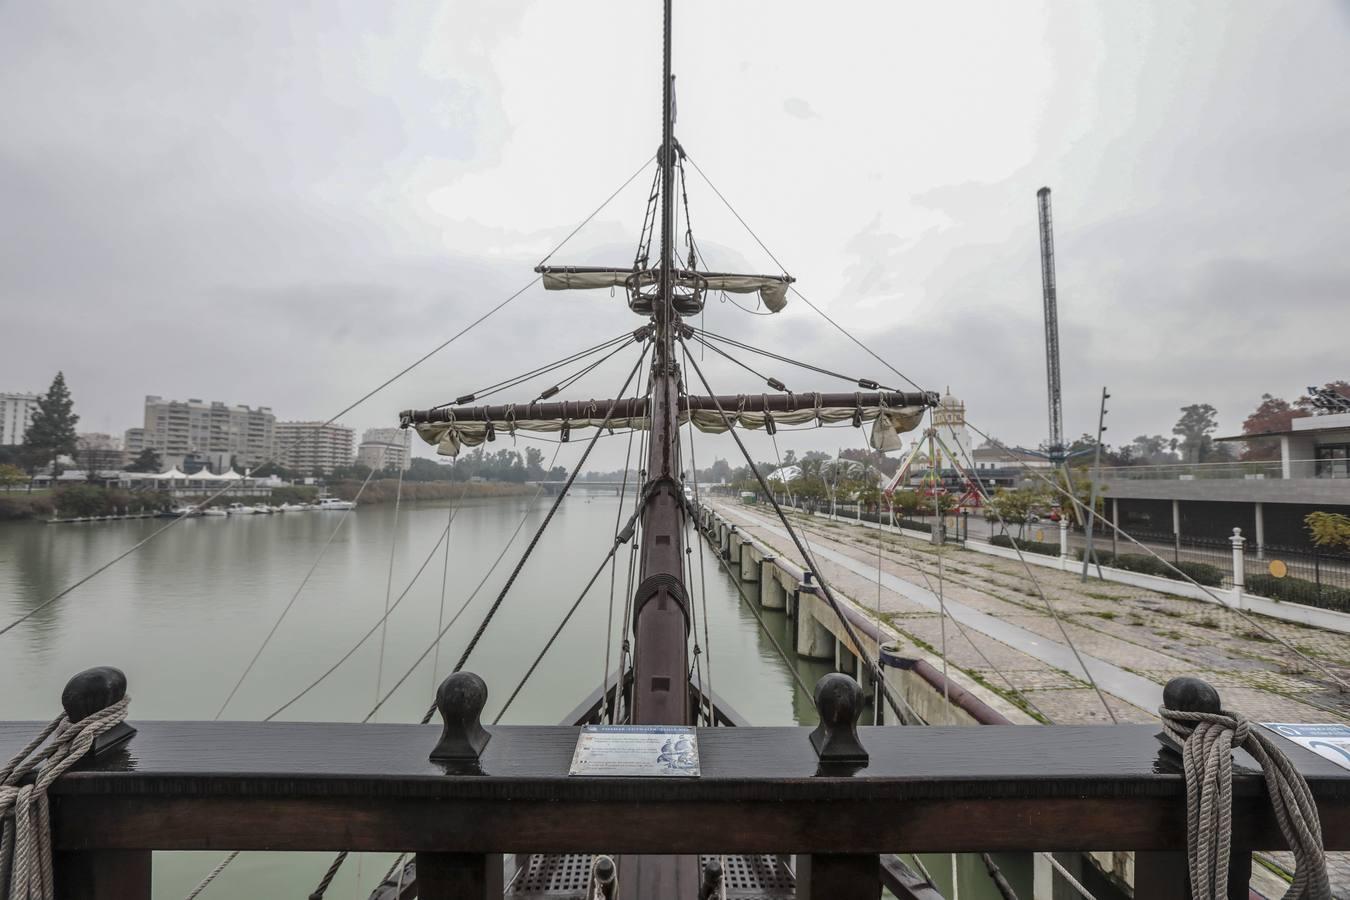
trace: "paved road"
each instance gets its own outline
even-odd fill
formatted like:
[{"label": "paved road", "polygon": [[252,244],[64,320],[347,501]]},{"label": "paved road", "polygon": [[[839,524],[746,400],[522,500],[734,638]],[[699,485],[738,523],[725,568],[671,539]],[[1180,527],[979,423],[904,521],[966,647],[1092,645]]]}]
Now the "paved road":
[{"label": "paved road", "polygon": [[[1071,649],[1067,646],[958,602],[947,599],[945,603],[946,612],[962,624],[1046,663],[1075,675],[1083,676],[1085,666],[1092,679],[1105,691],[1149,712],[1156,710],[1162,703],[1162,686],[1099,658],[1080,653],[1084,665],[1080,666]],[[883,586],[932,611],[939,612],[944,605],[935,594],[923,587],[883,571],[881,578]],[[811,552],[820,559],[829,561],[874,581],[878,577],[876,564],[821,546],[818,539],[810,543]],[[742,520],[779,537],[788,538],[787,532],[772,521],[739,508],[719,504],[720,511],[729,517]]]}]

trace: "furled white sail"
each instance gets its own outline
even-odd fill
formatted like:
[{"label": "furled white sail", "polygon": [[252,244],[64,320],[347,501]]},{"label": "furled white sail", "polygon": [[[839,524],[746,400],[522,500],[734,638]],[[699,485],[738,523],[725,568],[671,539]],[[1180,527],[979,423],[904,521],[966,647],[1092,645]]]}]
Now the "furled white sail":
[{"label": "furled white sail", "polygon": [[[816,406],[785,412],[764,413],[732,408],[724,410],[734,426],[758,430],[766,427],[766,419],[772,419],[776,426],[815,423],[819,425],[850,421],[857,417],[863,422],[873,422],[869,442],[875,449],[884,450],[899,446],[897,435],[914,429],[919,425],[926,410],[924,406],[889,407],[824,407]],[[482,420],[418,423],[415,428],[425,442],[436,447],[440,455],[456,456],[463,447],[476,447],[487,439],[489,422]],[[604,423],[605,408],[595,404],[586,417],[565,419],[505,419],[490,421],[492,430],[498,437],[509,436],[518,431],[541,433],[558,433],[566,426],[568,430],[597,427]],[[698,409],[693,412],[693,426],[704,433],[721,433],[727,430],[722,415],[715,409]],[[607,425],[611,430],[648,429],[650,424],[646,416],[628,418],[612,418]],[[678,419],[681,425],[689,422],[689,411],[682,411]]]},{"label": "furled white sail", "polygon": [[[787,290],[792,280],[789,276],[752,275],[696,272],[691,270],[676,270],[676,278],[682,288],[745,294],[758,293],[761,301],[770,312],[779,312],[785,307]],[[547,267],[539,269],[545,290],[599,289],[621,287],[647,288],[656,283],[660,271],[655,269],[639,270],[593,267]]]}]

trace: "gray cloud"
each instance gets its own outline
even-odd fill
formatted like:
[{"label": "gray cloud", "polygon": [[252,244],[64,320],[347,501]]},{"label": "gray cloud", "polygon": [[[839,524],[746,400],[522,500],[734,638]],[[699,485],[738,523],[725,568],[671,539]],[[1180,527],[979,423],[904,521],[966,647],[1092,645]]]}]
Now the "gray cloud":
[{"label": "gray cloud", "polygon": [[785,100],[783,104],[783,111],[789,115],[799,119],[810,119],[819,118],[818,114],[806,100],[798,97],[790,97]]},{"label": "gray cloud", "polygon": [[[1112,437],[1168,430],[1183,402],[1212,401],[1231,431],[1265,390],[1292,396],[1306,384],[1347,376],[1343,336],[1350,331],[1350,274],[1341,245],[1350,229],[1350,83],[1340,76],[1350,39],[1343,7],[1223,10],[1160,2],[1089,10],[987,9],[988,31],[969,32],[969,15],[938,9],[842,9],[825,21],[812,6],[785,6],[772,22],[727,22],[726,32],[681,53],[681,139],[821,306],[920,383],[961,393],[977,423],[1011,440],[1035,444],[1044,432],[1044,379],[1034,193],[1044,183],[1054,187],[1068,430],[1089,428],[1102,383],[1114,392]],[[462,8],[431,1],[387,7],[356,4],[118,8],[58,3],[1,5],[0,304],[3,314],[0,389],[42,389],[57,368],[65,369],[86,427],[117,431],[136,423],[145,393],[270,405],[286,418],[326,417],[525,283],[535,262],[654,148],[656,122],[648,94],[656,20],[627,4],[576,15],[527,2]],[[535,291],[347,419],[356,428],[388,423],[400,407],[433,404],[636,326],[619,297]],[[707,326],[850,373],[885,380],[886,372],[797,302],[780,318],[753,317],[712,301]],[[649,176],[640,177],[554,261],[624,264],[631,259]],[[695,230],[712,266],[771,270],[752,240],[691,172]],[[705,367],[720,389],[761,390],[753,376],[710,357]],[[808,59],[779,52],[816,31],[854,35],[855,44],[822,40]],[[578,395],[606,395],[621,367],[619,360],[577,386]],[[794,434],[798,447],[831,449],[844,431]],[[774,364],[767,369],[798,390],[829,384]],[[710,439],[699,456],[734,453],[726,439]],[[602,450],[595,465],[617,465],[618,450]],[[870,15],[901,17],[868,29]],[[604,54],[576,49],[607,40]]]}]

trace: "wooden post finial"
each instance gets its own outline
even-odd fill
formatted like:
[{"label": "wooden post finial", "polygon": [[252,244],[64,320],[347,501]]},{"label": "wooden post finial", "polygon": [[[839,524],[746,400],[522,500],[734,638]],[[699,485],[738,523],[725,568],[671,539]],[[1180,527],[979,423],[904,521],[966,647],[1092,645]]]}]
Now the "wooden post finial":
[{"label": "wooden post finial", "polygon": [[859,741],[857,723],[862,711],[864,694],[862,689],[854,679],[841,673],[831,673],[822,677],[816,684],[814,698],[820,722],[810,738],[821,763],[857,763],[866,764],[869,760],[869,754]]},{"label": "wooden post finial", "polygon": [[444,679],[437,691],[436,704],[443,721],[443,730],[440,739],[430,755],[431,760],[461,762],[478,760],[492,735],[481,725],[480,717],[488,696],[488,689],[482,678],[470,672],[457,672]]},{"label": "wooden post finial", "polygon": [[1217,690],[1211,685],[1199,678],[1185,676],[1170,679],[1164,688],[1163,697],[1163,708],[1180,711],[1218,714],[1221,710],[1221,702]]},{"label": "wooden post finial", "polygon": [[[99,666],[79,672],[68,681],[61,695],[62,706],[68,719],[73,725],[123,700],[127,694],[128,681],[124,672],[117,668],[109,666]],[[96,737],[89,753],[96,756],[132,737],[137,730],[123,720]]]},{"label": "wooden post finial", "polygon": [[75,723],[116,703],[125,697],[127,689],[127,678],[121,670],[107,666],[99,666],[79,672],[68,681],[61,695],[62,705],[70,722]]}]

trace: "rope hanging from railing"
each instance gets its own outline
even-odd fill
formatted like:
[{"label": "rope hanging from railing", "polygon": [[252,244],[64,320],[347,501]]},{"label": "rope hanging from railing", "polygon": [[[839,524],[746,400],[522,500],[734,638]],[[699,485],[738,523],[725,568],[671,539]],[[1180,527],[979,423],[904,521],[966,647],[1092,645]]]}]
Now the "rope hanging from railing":
[{"label": "rope hanging from railing", "polygon": [[[55,896],[47,788],[63,773],[86,755],[98,737],[124,721],[131,697],[123,696],[114,703],[73,723],[64,711],[0,769],[0,860],[11,859],[7,895],[10,900],[52,900]],[[36,779],[25,785],[26,777],[36,772]]]},{"label": "rope hanging from railing", "polygon": [[1166,735],[1181,745],[1186,788],[1188,864],[1194,900],[1223,900],[1227,895],[1228,868],[1231,849],[1232,811],[1232,751],[1235,747],[1247,751],[1261,766],[1278,826],[1294,854],[1296,866],[1293,881],[1283,900],[1332,900],[1317,808],[1306,783],[1276,743],[1239,713],[1223,709],[1216,713],[1159,708]]}]

